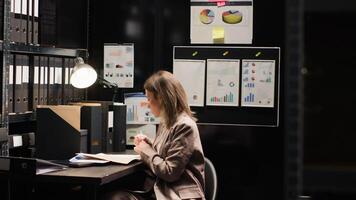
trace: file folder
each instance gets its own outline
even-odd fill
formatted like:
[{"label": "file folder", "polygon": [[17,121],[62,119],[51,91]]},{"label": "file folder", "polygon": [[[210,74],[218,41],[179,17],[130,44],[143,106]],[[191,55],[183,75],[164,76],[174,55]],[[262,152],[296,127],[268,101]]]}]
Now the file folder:
[{"label": "file folder", "polygon": [[[108,111],[109,106],[103,101],[91,101],[86,102],[81,102],[71,103],[71,105],[76,105],[82,107],[81,112],[81,128],[88,129],[88,152],[93,153],[106,152],[106,138]],[[108,102],[111,103],[113,102]]]},{"label": "file folder", "polygon": [[48,79],[49,75],[48,58],[49,57],[43,57],[43,60],[42,60],[44,68],[44,81],[43,90],[44,102],[45,104],[49,104],[49,81]]},{"label": "file folder", "polygon": [[14,83],[15,81],[14,101],[14,112],[16,113],[20,113],[23,111],[22,96],[22,62],[21,55],[15,55],[15,78]]},{"label": "file folder", "polygon": [[39,27],[38,29],[39,25],[39,0],[33,0],[33,14],[34,12],[33,17],[34,15],[33,20],[33,44],[39,44],[39,39],[38,41],[39,35]]},{"label": "file folder", "polygon": [[[113,133],[114,119],[113,102],[111,101],[98,101],[93,100],[89,101],[84,101],[84,103],[99,103],[101,106],[102,112],[101,110],[102,118],[102,123],[101,128],[102,128],[101,132],[102,140],[102,152],[113,152]],[[126,124],[126,120],[125,118],[125,122]]]},{"label": "file folder", "polygon": [[28,18],[28,14],[27,1],[29,0],[21,0],[21,14],[20,21],[21,25],[20,40],[21,43],[26,43],[27,41],[27,34]]},{"label": "file folder", "polygon": [[48,95],[49,105],[55,105],[57,101],[56,98],[56,93],[54,84],[55,72],[55,62],[54,57],[49,57],[49,74],[48,81],[49,79]]},{"label": "file folder", "polygon": [[[15,41],[14,38],[15,22],[15,0],[11,0],[10,11],[10,27],[9,31],[10,37],[10,42],[14,42]],[[3,16],[2,14],[1,16]],[[3,12],[3,9],[2,10]],[[2,25],[3,27],[3,24]]]},{"label": "file folder", "polygon": [[46,105],[48,104],[47,99],[48,94],[47,93],[47,87],[48,87],[47,83],[48,75],[47,71],[48,69],[47,64],[48,62],[47,57],[41,56],[40,58],[39,56],[40,62],[40,92],[39,90],[40,96],[40,105]]},{"label": "file folder", "polygon": [[29,68],[29,56],[27,55],[23,55],[21,56],[22,64],[22,81],[21,85],[22,93],[22,112],[26,112],[30,110],[29,107],[29,75],[30,77]]},{"label": "file folder", "polygon": [[22,30],[21,24],[21,20],[22,4],[22,0],[14,0],[14,25],[13,36],[12,38],[13,42],[18,43],[21,41],[21,28]]},{"label": "file folder", "polygon": [[72,95],[72,91],[71,86],[69,81],[70,75],[70,71],[69,60],[70,62],[69,58],[65,58],[64,61],[64,102],[62,103],[67,104],[71,101]]},{"label": "file folder", "polygon": [[63,66],[62,59],[63,58],[55,58],[54,63],[55,61],[55,79],[54,84],[55,82],[56,100],[56,104],[63,104],[63,69],[62,64]]},{"label": "file folder", "polygon": [[88,131],[88,152],[91,153],[98,153],[102,152],[102,131],[101,124],[102,126],[101,120],[102,122],[101,108],[100,104],[92,105],[86,105],[84,104],[81,109],[81,128],[89,130]]},{"label": "file folder", "polygon": [[39,91],[39,105],[45,105],[44,98],[44,75],[45,67],[43,65],[43,61],[42,63],[43,57],[39,57],[40,69],[40,74]]},{"label": "file folder", "polygon": [[36,109],[37,105],[41,103],[40,100],[40,74],[41,76],[40,69],[40,57],[38,56],[34,56],[34,65],[33,70],[34,68],[33,77],[33,94],[32,98],[33,100],[32,102],[33,108],[32,108],[34,112]]},{"label": "file folder", "polygon": [[33,0],[27,0],[28,2],[28,9],[27,26],[27,43],[29,44],[33,44],[33,18],[34,20],[33,11]]},{"label": "file folder", "polygon": [[118,152],[125,151],[126,147],[126,117],[127,109],[126,105],[113,103],[113,115],[114,113],[113,122],[113,135],[112,133],[113,141],[113,150],[114,152]]},{"label": "file folder", "polygon": [[14,66],[14,58],[13,54],[10,54],[10,58],[9,73],[9,77],[8,94],[8,113],[13,113],[14,111]]}]

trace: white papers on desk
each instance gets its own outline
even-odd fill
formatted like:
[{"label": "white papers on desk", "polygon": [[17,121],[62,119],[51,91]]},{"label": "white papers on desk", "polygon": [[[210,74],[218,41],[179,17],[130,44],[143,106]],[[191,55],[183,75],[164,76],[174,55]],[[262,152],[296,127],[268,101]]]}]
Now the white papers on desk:
[{"label": "white papers on desk", "polygon": [[83,155],[83,153],[78,153],[78,154],[69,160],[72,163],[95,163],[102,164],[110,162],[110,161],[99,159],[93,158]]},{"label": "white papers on desk", "polygon": [[204,107],[204,98],[205,76],[205,60],[193,60],[175,59],[173,65],[173,73],[175,77],[179,80],[187,94],[189,106],[197,106]]},{"label": "white papers on desk", "polygon": [[127,164],[134,160],[139,160],[141,159],[140,155],[118,154],[103,154],[105,153],[92,154],[80,153],[81,155],[86,157],[86,159],[89,159],[94,160],[92,159],[97,159],[97,162],[104,161],[117,163],[122,164]]}]

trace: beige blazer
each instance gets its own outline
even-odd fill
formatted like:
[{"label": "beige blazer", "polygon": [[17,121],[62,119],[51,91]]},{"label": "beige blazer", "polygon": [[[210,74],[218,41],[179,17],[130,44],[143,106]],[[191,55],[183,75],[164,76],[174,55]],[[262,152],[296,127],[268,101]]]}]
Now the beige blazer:
[{"label": "beige blazer", "polygon": [[144,163],[147,165],[156,177],[152,184],[157,199],[162,200],[199,199],[205,199],[204,194],[204,186],[205,182],[204,177],[204,156],[198,129],[195,121],[185,114],[181,114],[178,118],[176,123],[172,127],[168,129],[161,123],[159,126],[156,137],[153,144],[144,149],[140,154]]}]

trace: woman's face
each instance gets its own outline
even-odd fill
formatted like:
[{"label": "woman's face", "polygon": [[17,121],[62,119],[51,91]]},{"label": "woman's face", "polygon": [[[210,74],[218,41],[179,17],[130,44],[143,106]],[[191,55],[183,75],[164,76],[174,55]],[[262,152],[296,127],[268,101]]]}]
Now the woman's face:
[{"label": "woman's face", "polygon": [[145,91],[148,101],[148,106],[155,117],[159,117],[160,115],[160,105],[158,100],[154,98],[154,97],[153,93],[150,92],[146,90]]}]

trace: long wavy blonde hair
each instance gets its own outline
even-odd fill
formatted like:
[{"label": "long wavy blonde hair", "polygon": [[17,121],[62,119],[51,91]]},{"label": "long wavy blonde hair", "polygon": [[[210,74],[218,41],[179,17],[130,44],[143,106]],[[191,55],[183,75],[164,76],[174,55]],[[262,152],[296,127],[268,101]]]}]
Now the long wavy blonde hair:
[{"label": "long wavy blonde hair", "polygon": [[157,72],[152,75],[146,80],[144,85],[144,89],[152,93],[154,97],[159,103],[161,111],[161,116],[163,120],[167,127],[172,127],[177,120],[177,118],[181,113],[185,113],[189,116],[196,121],[196,118],[194,118],[193,113],[190,109],[189,104],[188,106],[187,96],[180,82],[170,72],[161,70]]}]

